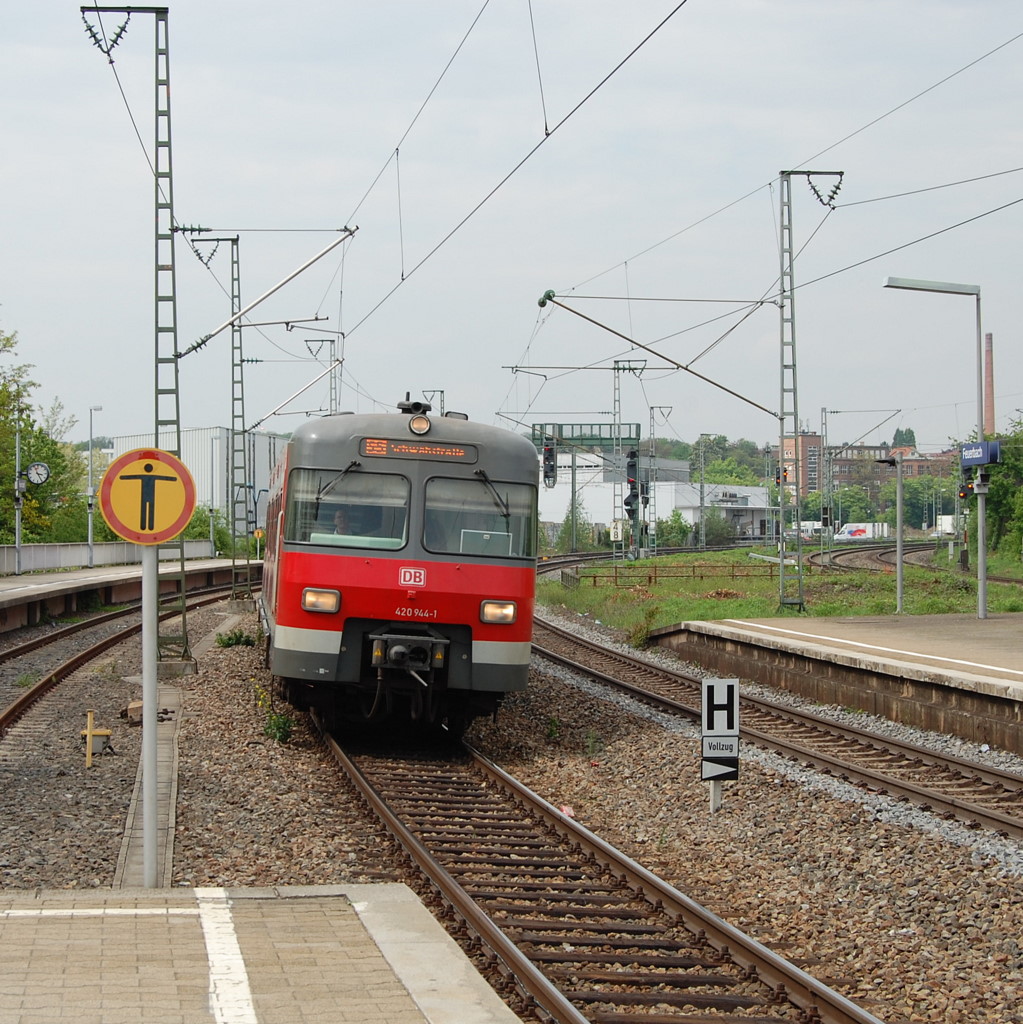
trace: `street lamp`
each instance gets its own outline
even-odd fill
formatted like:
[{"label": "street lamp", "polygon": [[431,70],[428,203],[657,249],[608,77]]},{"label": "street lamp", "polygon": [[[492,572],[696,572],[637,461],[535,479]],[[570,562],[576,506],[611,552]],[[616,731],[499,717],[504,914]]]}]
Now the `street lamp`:
[{"label": "street lamp", "polygon": [[88,528],[88,567],[92,568],[94,564],[93,523],[94,503],[93,470],[93,412],[102,411],[102,406],[89,406],[89,449],[88,472],[87,512]]},{"label": "street lamp", "polygon": [[897,479],[896,506],[897,504],[896,523],[897,592],[897,602],[896,613],[900,615],[903,611],[904,582],[903,547],[904,501],[903,478],[903,454],[900,450],[896,455],[874,460],[878,463],[896,467]]},{"label": "street lamp", "polygon": [[[883,287],[910,290],[974,296],[976,312],[976,340],[977,441],[984,441],[983,406],[983,355],[981,325],[981,290],[979,285],[951,283],[888,277],[883,282]],[[978,522],[977,533],[978,553],[977,557],[978,605],[977,618],[987,619],[987,566],[986,543],[986,493],[977,493],[977,506]]]}]

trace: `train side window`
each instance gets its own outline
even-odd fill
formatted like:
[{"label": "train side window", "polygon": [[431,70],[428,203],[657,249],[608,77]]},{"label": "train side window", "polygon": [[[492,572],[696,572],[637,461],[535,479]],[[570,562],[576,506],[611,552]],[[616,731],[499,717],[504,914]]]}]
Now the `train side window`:
[{"label": "train side window", "polygon": [[494,482],[492,488],[479,479],[433,478],[426,483],[424,517],[424,548],[439,553],[468,554],[498,557],[534,557],[536,533],[536,487],[530,484]]}]

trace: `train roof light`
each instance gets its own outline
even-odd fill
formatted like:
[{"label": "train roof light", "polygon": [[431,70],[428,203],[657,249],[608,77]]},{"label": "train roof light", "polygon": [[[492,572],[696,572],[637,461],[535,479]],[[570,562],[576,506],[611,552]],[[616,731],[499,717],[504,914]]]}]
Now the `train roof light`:
[{"label": "train roof light", "polygon": [[424,413],[412,415],[409,422],[409,427],[412,433],[419,435],[423,435],[429,432],[432,424],[430,418]]}]

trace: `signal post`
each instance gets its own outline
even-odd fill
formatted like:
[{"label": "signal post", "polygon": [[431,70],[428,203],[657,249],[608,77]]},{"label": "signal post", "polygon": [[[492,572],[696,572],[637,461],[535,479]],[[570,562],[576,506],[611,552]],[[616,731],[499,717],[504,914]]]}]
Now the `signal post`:
[{"label": "signal post", "polygon": [[158,625],[158,546],[180,535],[187,525],[195,508],[195,485],[189,472],[174,454],[157,449],[136,449],[121,456],[108,467],[99,489],[101,514],[115,534],[142,547],[142,703],[143,885],[149,889],[157,886],[157,827]]},{"label": "signal post", "polygon": [[701,780],[710,782],[710,812],[716,812],[721,807],[721,782],[727,780],[737,780],[739,776],[739,679],[704,678],[702,685],[702,695]]}]

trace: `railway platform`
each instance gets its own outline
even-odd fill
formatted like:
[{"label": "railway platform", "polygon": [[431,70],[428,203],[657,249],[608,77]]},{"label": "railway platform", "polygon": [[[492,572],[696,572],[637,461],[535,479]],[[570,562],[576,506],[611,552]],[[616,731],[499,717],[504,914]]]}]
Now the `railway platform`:
[{"label": "railway platform", "polygon": [[722,626],[736,626],[795,647],[802,645],[865,662],[874,660],[949,676],[960,676],[965,687],[972,681],[979,688],[990,687],[1001,693],[1016,691],[1020,700],[1023,696],[1023,614],[997,614],[982,620],[967,614],[954,615],[847,617],[798,619],[722,620]]},{"label": "railway platform", "polygon": [[[141,773],[137,776],[112,889],[52,891],[0,889],[0,1024],[337,1024],[378,1021],[386,1024],[518,1024],[518,1018],[501,1000],[409,887],[398,883],[215,889],[176,888],[171,885],[177,788],[177,757],[180,689],[170,681],[160,681],[158,700],[162,713],[158,727],[157,888],[144,888]],[[199,658],[216,639],[214,633],[199,641],[194,651]],[[226,629],[241,617],[225,620]]]},{"label": "railway platform", "polygon": [[[102,604],[117,604],[141,599],[142,568],[138,563],[16,575],[0,576],[0,632],[37,624],[47,615],[74,614],[83,595],[96,594]],[[186,586],[188,590],[231,582],[233,567],[232,559],[198,559],[185,562]],[[159,564],[161,595],[174,583],[174,579],[180,572],[180,562],[166,561]],[[254,573],[261,573],[262,562],[252,562]]]},{"label": "railway platform", "polygon": [[800,617],[685,622],[655,631],[652,640],[725,676],[736,676],[787,689],[817,701],[858,708],[918,727],[945,732],[1023,754],[1023,614],[998,614],[982,619],[966,614],[947,615],[810,618]]},{"label": "railway platform", "polygon": [[518,1020],[476,972],[469,960],[405,885],[396,884],[319,886],[256,889],[162,889],[70,891],[0,891],[0,1020],[5,1024],[330,1024],[379,1021],[383,1024],[515,1024]]}]

